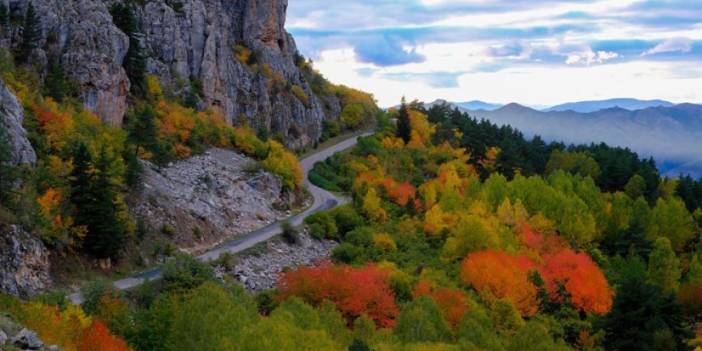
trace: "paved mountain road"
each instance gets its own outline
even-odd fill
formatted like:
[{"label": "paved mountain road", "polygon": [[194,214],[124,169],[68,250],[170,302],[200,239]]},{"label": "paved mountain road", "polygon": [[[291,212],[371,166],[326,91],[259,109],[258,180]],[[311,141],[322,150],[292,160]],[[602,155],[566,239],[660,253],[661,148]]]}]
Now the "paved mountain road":
[{"label": "paved mountain road", "polygon": [[[366,133],[347,139],[309,156],[300,161],[304,171],[304,185],[312,196],[314,200],[312,206],[303,212],[287,219],[292,225],[297,226],[301,225],[306,217],[323,210],[330,209],[348,202],[348,199],[344,198],[320,188],[310,183],[308,177],[309,173],[317,162],[323,161],[337,153],[353,147],[360,136],[371,135]],[[225,253],[238,253],[250,248],[257,244],[269,240],[282,232],[282,220],[272,224],[239,237],[208,251],[196,258],[201,261],[206,262],[215,260]],[[161,278],[161,267],[150,271],[138,274],[113,282],[114,287],[120,290],[125,290],[139,286],[148,280]],[[80,304],[84,301],[81,293],[69,294],[69,300],[75,304]]]}]

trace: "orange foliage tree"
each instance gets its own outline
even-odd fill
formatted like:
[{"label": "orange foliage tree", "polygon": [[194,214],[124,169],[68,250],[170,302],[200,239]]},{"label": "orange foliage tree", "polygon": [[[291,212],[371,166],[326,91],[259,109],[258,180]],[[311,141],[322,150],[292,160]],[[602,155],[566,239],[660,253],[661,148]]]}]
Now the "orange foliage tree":
[{"label": "orange foliage tree", "polygon": [[529,280],[529,271],[535,268],[534,263],[524,256],[513,256],[501,251],[488,250],[473,253],[467,256],[462,265],[461,275],[463,282],[475,288],[482,298],[491,303],[499,299],[507,299],[512,302],[522,315],[531,316],[537,312],[538,308],[537,289]]},{"label": "orange foliage tree", "polygon": [[415,199],[417,190],[411,183],[407,182],[403,183],[399,183],[391,177],[388,177],[383,180],[383,186],[386,192],[391,199],[397,204],[401,206],[406,206],[409,202],[411,200]]},{"label": "orange foliage tree", "polygon": [[544,256],[544,263],[540,271],[552,301],[563,301],[565,297],[561,295],[562,287],[569,297],[572,304],[577,308],[583,311],[604,314],[611,310],[613,294],[603,273],[587,254],[577,253],[570,249],[564,249],[556,253]]},{"label": "orange foliage tree", "polygon": [[304,267],[282,274],[280,281],[280,298],[284,299],[294,296],[300,297],[309,303],[318,306],[327,300],[335,304],[350,323],[363,314],[368,315],[380,327],[393,327],[400,310],[395,303],[394,294],[388,282],[388,273],[374,265],[358,268],[342,265],[333,265],[328,262],[314,267]]},{"label": "orange foliage tree", "polygon": [[106,326],[100,320],[94,320],[90,327],[84,330],[82,335],[78,343],[78,351],[94,351],[98,350],[103,351],[127,351],[131,350],[123,340],[112,335]]}]

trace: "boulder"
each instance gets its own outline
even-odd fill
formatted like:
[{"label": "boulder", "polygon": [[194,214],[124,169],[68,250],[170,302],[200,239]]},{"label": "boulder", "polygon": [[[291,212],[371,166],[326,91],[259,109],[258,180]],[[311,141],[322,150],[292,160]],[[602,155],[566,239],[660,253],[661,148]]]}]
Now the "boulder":
[{"label": "boulder", "polygon": [[23,350],[40,350],[44,347],[44,343],[40,340],[36,333],[29,330],[25,328],[21,330],[18,334],[13,337],[11,341],[11,344],[16,347]]}]

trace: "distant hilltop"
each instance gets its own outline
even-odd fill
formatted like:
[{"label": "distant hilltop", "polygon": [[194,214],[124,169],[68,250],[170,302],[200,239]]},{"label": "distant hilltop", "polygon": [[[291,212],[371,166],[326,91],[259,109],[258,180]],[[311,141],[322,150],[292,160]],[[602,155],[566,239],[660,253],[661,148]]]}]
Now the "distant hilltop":
[{"label": "distant hilltop", "polygon": [[[492,110],[482,109],[467,109],[456,103],[449,103],[476,118],[488,120],[499,125],[509,125],[520,130],[527,136],[538,135],[549,141],[559,141],[567,143],[584,144],[604,142],[614,146],[627,147],[646,157],[651,156],[655,158],[662,171],[670,175],[686,173],[702,177],[702,153],[699,148],[699,140],[702,140],[702,105],[688,103],[675,105],[669,102],[658,100],[644,101],[632,99],[615,99],[606,101],[574,103],[561,105],[544,110],[538,110],[515,103],[511,103]],[[596,106],[603,107],[597,110],[588,112],[575,111],[588,111]],[[445,103],[442,99],[426,105]],[[655,105],[639,109],[634,107]]]}]

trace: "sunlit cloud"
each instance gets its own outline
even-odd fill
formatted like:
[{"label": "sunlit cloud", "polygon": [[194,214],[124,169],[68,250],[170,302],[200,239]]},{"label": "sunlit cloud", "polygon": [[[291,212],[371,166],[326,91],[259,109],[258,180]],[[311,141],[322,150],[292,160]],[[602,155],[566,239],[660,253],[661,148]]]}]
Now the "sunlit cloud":
[{"label": "sunlit cloud", "polygon": [[618,0],[559,1],[555,0],[351,0],[340,2],[325,2],[314,0],[294,0],[289,2],[288,29],[295,36],[301,53],[313,59],[317,68],[331,80],[373,92],[383,106],[395,105],[402,95],[427,101],[437,98],[452,100],[481,99],[500,102],[516,101],[533,104],[546,105],[575,100],[617,97],[660,98],[678,102],[702,102],[702,94],[697,87],[702,81],[702,71],[693,68],[702,64],[702,7],[694,1]]}]

